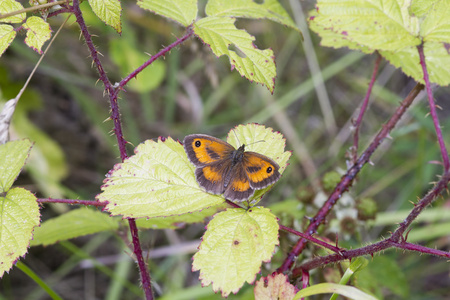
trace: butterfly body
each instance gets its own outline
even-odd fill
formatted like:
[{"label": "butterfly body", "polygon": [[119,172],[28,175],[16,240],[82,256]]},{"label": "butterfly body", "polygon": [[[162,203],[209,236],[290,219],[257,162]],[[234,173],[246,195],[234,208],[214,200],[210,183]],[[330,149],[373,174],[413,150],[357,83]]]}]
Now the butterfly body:
[{"label": "butterfly body", "polygon": [[215,194],[223,194],[226,199],[237,201],[243,201],[248,199],[254,194],[255,190],[263,189],[276,182],[280,177],[279,168],[278,164],[271,159],[261,154],[255,152],[245,151],[245,145],[241,145],[237,150],[231,145],[217,138],[208,135],[198,134],[185,136],[184,143],[184,147],[188,157],[192,164],[196,167],[195,174],[197,182],[208,192]]}]

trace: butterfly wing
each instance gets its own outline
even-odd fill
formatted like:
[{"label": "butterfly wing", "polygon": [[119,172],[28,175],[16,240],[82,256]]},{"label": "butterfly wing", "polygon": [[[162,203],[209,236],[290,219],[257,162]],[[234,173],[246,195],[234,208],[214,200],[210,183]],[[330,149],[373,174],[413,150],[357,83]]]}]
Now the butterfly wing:
[{"label": "butterfly wing", "polygon": [[263,189],[279,180],[281,176],[279,172],[279,167],[277,163],[271,159],[261,154],[254,152],[245,152],[244,157],[242,163],[243,168],[249,180],[250,186],[254,189]]},{"label": "butterfly wing", "polygon": [[194,166],[199,167],[203,167],[209,164],[230,158],[235,148],[226,142],[217,138],[207,135],[199,134],[187,135],[183,141],[185,150],[189,159]]},{"label": "butterfly wing", "polygon": [[204,188],[207,192],[215,194],[220,194],[224,193],[225,189],[225,182],[226,176],[232,167],[231,159],[226,160],[225,159],[215,162],[211,163],[203,167],[196,168],[195,173],[196,179],[200,186]]},{"label": "butterfly wing", "polygon": [[243,201],[248,199],[254,194],[254,190],[251,186],[243,164],[242,163],[234,166],[232,171],[233,175],[230,182],[226,188],[224,192],[224,198],[234,201]]}]

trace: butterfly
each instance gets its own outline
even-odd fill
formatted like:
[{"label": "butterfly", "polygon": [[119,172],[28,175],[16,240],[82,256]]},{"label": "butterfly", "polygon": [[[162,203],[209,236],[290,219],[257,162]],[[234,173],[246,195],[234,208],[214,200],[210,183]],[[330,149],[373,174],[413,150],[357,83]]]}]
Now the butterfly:
[{"label": "butterfly", "polygon": [[279,172],[279,165],[274,161],[266,156],[255,152],[245,151],[245,145],[242,145],[237,149],[228,143],[220,139],[208,135],[200,134],[193,134],[185,137],[183,142],[185,151],[190,162],[196,167],[195,176],[198,184],[208,192],[214,194],[223,194],[225,198],[234,201],[243,201],[247,200],[254,194],[255,190],[259,190],[265,188],[279,180],[281,175]]}]

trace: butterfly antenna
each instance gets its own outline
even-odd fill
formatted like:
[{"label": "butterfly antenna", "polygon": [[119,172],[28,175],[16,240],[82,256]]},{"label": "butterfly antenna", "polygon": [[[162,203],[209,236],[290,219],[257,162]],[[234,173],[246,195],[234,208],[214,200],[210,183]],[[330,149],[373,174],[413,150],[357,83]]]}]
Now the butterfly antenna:
[{"label": "butterfly antenna", "polygon": [[239,144],[237,145],[242,145],[242,144],[239,139],[236,133],[234,128],[231,130],[233,130],[233,134],[234,133],[237,140]]}]

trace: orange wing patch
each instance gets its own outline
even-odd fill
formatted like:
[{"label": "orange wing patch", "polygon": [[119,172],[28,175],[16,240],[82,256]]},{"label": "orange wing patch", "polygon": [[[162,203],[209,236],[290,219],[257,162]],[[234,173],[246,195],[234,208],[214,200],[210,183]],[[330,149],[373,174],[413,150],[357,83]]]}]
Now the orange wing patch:
[{"label": "orange wing patch", "polygon": [[269,158],[260,154],[252,152],[245,152],[245,158],[243,161],[244,168],[249,179],[251,187],[256,189],[260,189],[264,188],[277,181],[280,177],[278,164],[273,161]]},{"label": "orange wing patch", "polygon": [[237,178],[232,181],[229,186],[230,189],[237,192],[247,191],[247,190],[251,189],[250,184],[250,182],[245,177],[243,178]]},{"label": "orange wing patch", "polygon": [[223,175],[221,171],[223,171],[221,169],[217,169],[212,166],[205,166],[203,169],[203,174],[206,179],[212,183],[215,184],[218,182],[223,182]]},{"label": "orange wing patch", "polygon": [[[220,143],[210,140],[202,138],[196,138],[192,140],[191,146],[199,162],[204,164],[208,164],[217,161],[226,157],[229,152],[235,150],[230,145],[223,143],[225,142]],[[198,147],[196,143],[201,143]]]}]

